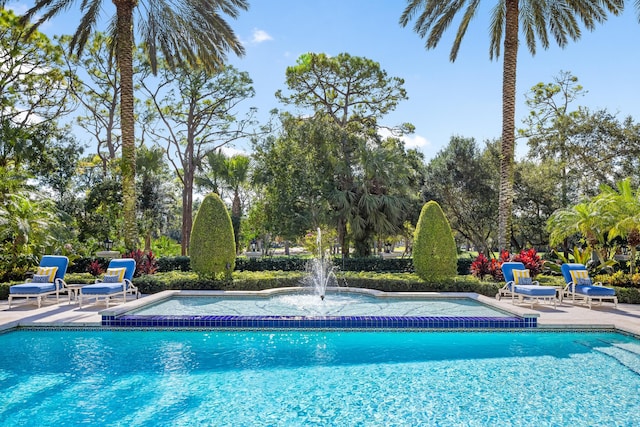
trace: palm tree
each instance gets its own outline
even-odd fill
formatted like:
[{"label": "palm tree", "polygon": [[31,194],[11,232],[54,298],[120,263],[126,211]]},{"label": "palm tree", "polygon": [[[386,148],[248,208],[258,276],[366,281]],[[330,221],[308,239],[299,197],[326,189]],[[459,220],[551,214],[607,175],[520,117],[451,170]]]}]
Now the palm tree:
[{"label": "palm tree", "polygon": [[618,237],[622,237],[626,239],[631,252],[629,261],[630,273],[634,274],[636,265],[637,247],[640,243],[640,192],[634,190],[631,183],[631,179],[627,178],[617,184],[617,190],[607,186],[603,186],[600,193],[597,197],[602,203],[604,209],[612,213],[615,223],[609,232],[608,237],[610,241]]},{"label": "palm tree", "polygon": [[243,185],[246,185],[249,176],[250,166],[250,157],[243,155],[234,155],[225,162],[227,167],[226,184],[233,193],[233,197],[231,213],[231,217],[234,230],[236,246],[236,250],[240,252],[239,242],[240,238],[240,231],[242,212],[242,207],[240,197],[240,191]]},{"label": "palm tree", "polygon": [[[586,28],[591,30],[595,29],[595,24],[606,20],[608,11],[616,15],[623,10],[624,0],[587,0],[581,1],[559,0],[500,0],[493,9],[490,27],[490,60],[500,56],[500,44],[504,36],[502,130],[500,169],[499,216],[498,244],[501,249],[509,249],[513,195],[515,127],[516,72],[520,25],[529,50],[533,56],[536,52],[536,37],[544,49],[549,48],[549,32],[561,48],[565,47],[569,39],[576,40],[581,36],[580,23],[576,20],[577,16]],[[464,11],[449,57],[452,62],[456,60],[459,48],[471,20],[476,16],[480,1],[476,0],[463,1],[445,0],[407,0],[407,5],[400,18],[400,24],[405,27],[412,19],[417,18],[413,29],[422,38],[426,38],[425,49],[434,49],[457,13]]]},{"label": "palm tree", "polygon": [[[112,50],[115,54],[120,78],[120,90],[122,142],[122,159],[121,164],[123,192],[124,236],[127,249],[137,248],[135,180],[135,166],[134,100],[133,69],[134,29],[133,12],[137,8],[142,19],[138,28],[153,74],[157,72],[157,50],[161,51],[169,67],[173,68],[186,62],[192,66],[197,65],[211,71],[221,67],[226,59],[226,53],[230,50],[239,55],[244,54],[244,49],[232,30],[221,16],[220,11],[233,18],[238,17],[239,9],[248,10],[248,0],[197,0],[179,3],[178,9],[175,3],[156,0],[112,0],[116,8],[116,14],[110,26],[111,30]],[[93,33],[104,4],[105,0],[82,0],[80,6],[83,16],[70,44],[70,49],[80,56],[89,37]],[[35,5],[25,13],[23,19],[29,22],[35,15],[42,14],[31,28],[32,33],[41,24],[69,8],[77,0],[36,0]]]},{"label": "palm tree", "polygon": [[582,236],[587,246],[593,250],[598,256],[600,264],[605,264],[609,257],[609,253],[607,248],[608,234],[615,222],[614,214],[608,207],[608,203],[601,198],[595,198],[587,202],[579,203],[573,207],[560,209],[554,212],[549,218],[547,222],[547,228],[550,233],[549,239],[551,247],[557,245],[566,239],[578,235]]},{"label": "palm tree", "polygon": [[223,197],[223,189],[228,190],[233,193],[231,216],[234,231],[236,247],[236,251],[240,253],[242,249],[240,246],[240,232],[242,213],[242,205],[240,197],[240,192],[243,186],[247,184],[249,176],[251,164],[251,159],[247,156],[239,154],[228,157],[220,150],[208,152],[206,158],[208,169],[207,173],[201,175],[196,178],[196,182],[201,188],[208,189]]}]

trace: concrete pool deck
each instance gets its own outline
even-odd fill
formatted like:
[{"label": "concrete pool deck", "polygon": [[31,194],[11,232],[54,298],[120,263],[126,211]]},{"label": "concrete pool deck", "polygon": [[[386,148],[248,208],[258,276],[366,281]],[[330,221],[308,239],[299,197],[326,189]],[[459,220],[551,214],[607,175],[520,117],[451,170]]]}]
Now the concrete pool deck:
[{"label": "concrete pool deck", "polygon": [[[630,304],[619,304],[616,309],[611,303],[595,306],[590,310],[586,306],[575,305],[565,300],[556,307],[545,305],[534,305],[532,310],[530,306],[513,305],[510,299],[497,300],[479,295],[478,300],[517,314],[538,314],[538,325],[540,329],[614,329],[640,336],[640,305]],[[32,300],[28,304],[19,300],[9,309],[7,300],[0,301],[0,331],[20,327],[99,327],[101,323],[101,317],[99,313],[105,309],[104,303],[86,305],[80,309],[76,303],[69,304],[66,295],[61,297],[59,304],[52,299],[46,300],[40,309]]]}]

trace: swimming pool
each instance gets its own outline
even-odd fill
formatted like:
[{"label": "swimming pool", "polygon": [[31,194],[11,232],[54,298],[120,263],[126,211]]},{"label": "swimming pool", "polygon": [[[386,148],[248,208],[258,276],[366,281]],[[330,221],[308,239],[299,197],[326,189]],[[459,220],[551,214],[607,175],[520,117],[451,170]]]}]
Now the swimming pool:
[{"label": "swimming pool", "polygon": [[479,301],[477,294],[394,293],[352,288],[329,292],[323,300],[317,295],[306,292],[300,288],[283,288],[257,292],[188,291],[166,291],[126,306],[102,312],[103,326],[130,327],[162,327],[267,328],[328,328],[351,329],[367,328],[388,329],[406,328],[421,329],[425,328],[450,329],[492,328],[499,329],[533,328],[537,326],[537,313],[530,313],[520,316]]},{"label": "swimming pool", "polygon": [[297,426],[304,425],[339,426],[509,426],[640,425],[640,340],[612,332],[442,332],[290,331],[143,331],[133,330],[63,331],[17,330],[0,335],[0,424],[29,426],[58,425],[195,426]]}]

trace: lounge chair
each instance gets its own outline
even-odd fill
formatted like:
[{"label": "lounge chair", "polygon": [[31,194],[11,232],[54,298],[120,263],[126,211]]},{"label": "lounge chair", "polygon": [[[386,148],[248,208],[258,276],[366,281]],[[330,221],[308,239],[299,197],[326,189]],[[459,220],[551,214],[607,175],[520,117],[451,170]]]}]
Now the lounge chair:
[{"label": "lounge chair", "polygon": [[566,263],[561,266],[561,270],[565,280],[566,286],[563,291],[566,298],[571,298],[572,302],[586,303],[591,310],[594,301],[601,305],[606,300],[611,300],[616,308],[618,301],[615,289],[603,286],[601,282],[593,282],[589,276],[588,271],[583,264],[571,263]]},{"label": "lounge chair", "polygon": [[44,255],[41,260],[35,275],[27,282],[23,284],[10,286],[8,301],[10,309],[13,298],[35,298],[40,309],[44,297],[55,294],[57,302],[59,302],[59,293],[65,288],[64,276],[65,276],[69,261],[66,256]]},{"label": "lounge chair", "polygon": [[105,299],[106,306],[108,309],[111,298],[122,296],[124,302],[126,302],[127,294],[135,295],[137,299],[139,296],[138,288],[133,285],[132,280],[136,267],[136,263],[134,259],[112,259],[109,264],[106,272],[102,279],[97,279],[95,284],[86,285],[81,288],[79,294],[79,306],[82,307],[84,298],[95,298],[97,300],[102,297]]},{"label": "lounge chair", "polygon": [[534,304],[542,301],[553,303],[554,309],[556,306],[556,288],[548,286],[541,286],[538,281],[533,281],[529,275],[529,272],[521,262],[506,262],[501,265],[505,283],[496,296],[499,301],[503,296],[512,298],[512,303],[515,304],[516,300],[520,303],[527,301],[533,309]]}]

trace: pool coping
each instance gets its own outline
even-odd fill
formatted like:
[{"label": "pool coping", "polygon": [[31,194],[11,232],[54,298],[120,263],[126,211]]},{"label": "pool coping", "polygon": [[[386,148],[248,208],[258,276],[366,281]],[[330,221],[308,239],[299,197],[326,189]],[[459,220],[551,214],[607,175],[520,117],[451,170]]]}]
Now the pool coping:
[{"label": "pool coping", "polygon": [[[532,332],[559,331],[616,331],[640,338],[640,304],[619,303],[617,308],[610,304],[605,304],[588,309],[585,305],[574,303],[566,299],[555,306],[543,304],[536,305],[532,308],[528,305],[513,304],[512,300],[503,298],[499,301],[492,297],[469,293],[436,293],[426,293],[444,297],[460,295],[470,297],[501,310],[518,314],[533,314],[538,316],[537,328],[527,330]],[[111,312],[125,308],[122,303],[105,310],[103,301],[85,305],[81,308],[72,302],[67,302],[67,298],[61,297],[58,303],[54,299],[48,298],[40,309],[33,302],[16,304],[9,310],[7,300],[0,300],[0,332],[24,328],[87,329],[116,330],[116,327],[106,328],[102,327],[100,313],[104,311]],[[134,296],[128,296],[126,308],[137,305],[143,300],[158,298],[153,295],[143,295],[140,301],[136,301]],[[278,290],[269,290],[264,293],[274,292]],[[479,332],[491,331],[475,329]],[[243,291],[230,291],[237,294]],[[437,331],[435,328],[424,331]]]},{"label": "pool coping", "polygon": [[378,298],[416,298],[423,299],[454,298],[472,299],[508,315],[507,317],[468,316],[435,316],[431,317],[421,316],[278,316],[198,315],[171,316],[161,315],[145,315],[127,314],[138,309],[177,296],[192,297],[201,296],[262,297],[266,298],[279,294],[305,291],[303,287],[272,288],[261,291],[219,291],[173,290],[164,291],[139,301],[129,303],[100,311],[102,318],[102,326],[112,328],[204,328],[227,329],[333,329],[395,330],[419,330],[423,329],[434,330],[480,330],[484,329],[501,330],[512,330],[537,328],[538,313],[513,306],[513,310],[507,310],[490,299],[474,293],[404,292],[387,292],[362,288],[340,287],[326,289],[331,292],[345,292],[369,295]]}]

